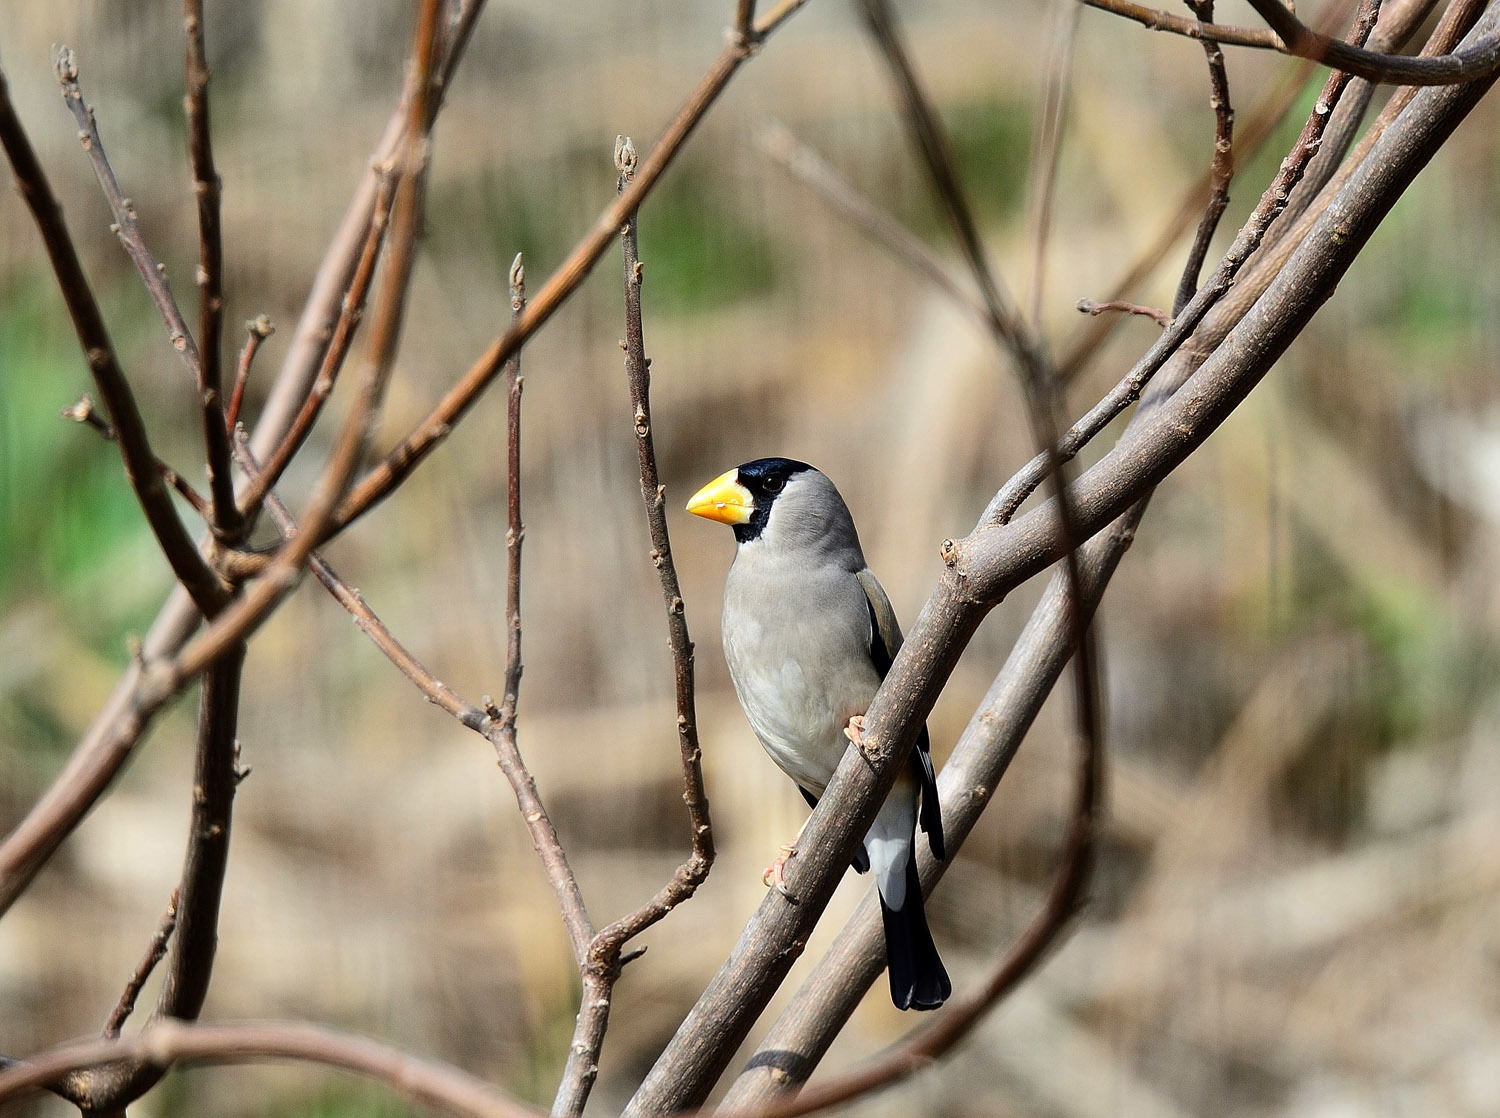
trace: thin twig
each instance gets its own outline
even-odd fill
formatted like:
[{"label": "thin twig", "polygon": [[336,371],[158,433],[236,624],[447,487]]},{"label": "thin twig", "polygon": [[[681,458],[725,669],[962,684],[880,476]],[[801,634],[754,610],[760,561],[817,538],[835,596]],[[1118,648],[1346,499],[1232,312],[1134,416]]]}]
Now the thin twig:
[{"label": "thin twig", "polygon": [[178,1062],[209,1065],[285,1060],[303,1061],[353,1072],[380,1083],[397,1095],[422,1105],[476,1118],[535,1118],[540,1114],[452,1065],[419,1057],[375,1039],[327,1027],[297,1022],[248,1022],[196,1025],[163,1019],[147,1025],[137,1036],[76,1042],[49,1049],[0,1072],[0,1103],[37,1091],[70,1072],[120,1061],[138,1062],[162,1071]]},{"label": "thin twig", "polygon": [[207,383],[202,356],[167,280],[164,265],[158,264],[145,242],[133,202],[125,195],[107,158],[92,107],[86,103],[80,86],[76,56],[69,47],[60,48],[54,68],[62,90],[63,99],[78,125],[78,134],[115,221],[111,226],[141,277],[168,330],[169,341],[194,379],[207,449],[206,462],[215,509],[212,526],[227,537],[233,539],[239,528],[238,514],[232,508],[232,478],[229,473],[228,439],[223,426],[222,401],[218,390]]},{"label": "thin twig", "polygon": [[[48,789],[0,844],[0,914],[7,910],[109,785],[167,701],[180,692],[215,652],[214,643],[188,648],[196,619],[181,600],[167,602],[147,637],[148,654],[128,668]],[[269,453],[284,434],[311,385],[342,294],[355,267],[376,199],[374,173],[363,180],[323,261],[281,369],[249,444],[260,453]],[[634,195],[617,215],[613,205],[582,239],[550,283],[549,305],[517,325],[495,345],[501,362],[573,292],[616,233],[624,214],[650,192],[661,172],[732,75],[761,42],[801,8],[806,0],[783,0],[755,25],[755,43],[727,47],[708,69],[680,113],[638,172]],[[488,353],[418,431],[436,443],[455,414],[464,411],[490,378]],[[440,88],[446,88],[482,2],[468,0],[439,75]],[[388,159],[401,143],[408,111],[405,101],[381,141],[378,163]],[[6,96],[0,98],[0,129],[9,151],[13,135],[24,138]],[[388,492],[389,478],[376,478],[354,515]],[[57,206],[48,191],[43,208],[49,216],[39,221],[60,224]],[[43,180],[17,174],[23,193],[37,197],[30,183]],[[150,459],[136,475],[153,483],[157,476]],[[264,573],[273,561],[264,557],[243,574]],[[264,614],[244,616],[236,625],[254,625]],[[201,561],[184,532],[190,562]],[[278,582],[296,577],[285,567]],[[82,276],[74,258],[72,274]]]},{"label": "thin twig", "polygon": [[1271,27],[1271,31],[1199,22],[1126,0],[1082,0],[1088,5],[1141,23],[1148,28],[1233,45],[1272,50],[1305,58],[1375,82],[1420,86],[1454,84],[1491,77],[1500,67],[1500,35],[1484,36],[1466,48],[1445,55],[1411,57],[1366,50],[1327,36],[1306,26],[1276,0],[1250,0],[1251,5]]},{"label": "thin twig", "polygon": [[[1204,40],[1203,47],[1209,71],[1211,90],[1210,104],[1215,115],[1215,142],[1210,167],[1210,196],[1200,221],[1173,300],[1173,312],[1178,313],[1190,301],[1198,286],[1198,279],[1219,222],[1229,202],[1229,187],[1234,171],[1233,148],[1233,110],[1230,99],[1226,65],[1221,45],[1210,40]],[[1206,23],[1213,23],[1214,0],[1185,0],[1198,19]]]},{"label": "thin twig", "polygon": [[[1176,313],[1159,338],[1128,374],[1057,441],[1057,457],[1067,462],[1137,398],[1150,379],[1193,332],[1213,304],[1229,290],[1241,268],[1259,246],[1269,226],[1280,213],[1318,147],[1331,114],[1351,76],[1343,71],[1332,71],[1300,135],[1217,268],[1183,309]],[[1053,466],[1046,455],[1038,454],[1000,489],[986,511],[985,522],[995,525],[1007,523],[1030,494],[1046,479]],[[1370,31],[1374,16],[1369,5],[1362,8],[1351,36],[1362,43]]]},{"label": "thin twig", "polygon": [[17,185],[30,210],[44,242],[77,335],[119,443],[126,474],[155,537],[174,574],[204,617],[216,615],[228,597],[228,590],[203,560],[166,493],[140,412],[118,360],[98,306],[71,239],[61,209],[12,104],[4,73],[0,70],[0,138],[15,175]]},{"label": "thin twig", "polygon": [[212,663],[261,624],[297,582],[308,557],[323,534],[363,457],[369,433],[374,426],[393,365],[405,309],[420,220],[422,189],[428,158],[428,131],[432,121],[427,109],[435,58],[436,27],[444,0],[422,0],[414,37],[409,100],[409,128],[401,156],[402,168],[393,205],[392,249],[372,324],[368,351],[363,360],[356,399],[344,421],[302,521],[301,530],[271,556],[265,573],[179,654],[171,667],[190,678]]},{"label": "thin twig", "polygon": [[254,359],[261,344],[276,331],[268,315],[262,314],[246,323],[247,337],[238,359],[235,380],[225,420],[226,429],[232,433],[239,420],[245,391]]},{"label": "thin twig", "polygon": [[[91,427],[107,441],[116,441],[116,434],[108,420],[98,411],[91,398],[85,392],[76,403],[60,410],[62,417]],[[212,510],[201,494],[169,465],[160,459],[156,459],[155,466],[161,477],[183,497],[206,524],[212,524]]]},{"label": "thin twig", "polygon": [[1118,300],[1099,302],[1083,299],[1076,304],[1076,310],[1091,316],[1098,316],[1107,312],[1118,312],[1128,315],[1148,317],[1164,328],[1171,324],[1171,314],[1159,308]]},{"label": "thin twig", "polygon": [[290,428],[266,461],[263,472],[249,483],[240,497],[240,508],[251,518],[266,491],[276,484],[310,433],[345,364],[346,358],[364,311],[366,300],[389,224],[393,196],[399,181],[393,164],[379,169],[375,205],[358,262],[343,299],[338,319],[313,384]]},{"label": "thin twig", "polygon": [[[555,1115],[581,1115],[596,1077],[624,945],[692,896],[709,873],[715,854],[708,802],[704,786],[695,707],[694,652],[672,553],[664,501],[665,487],[660,483],[654,447],[650,401],[650,363],[644,348],[641,295],[644,268],[638,256],[637,234],[638,214],[632,211],[621,230],[626,336],[622,342],[638,453],[641,490],[652,548],[650,556],[656,569],[666,610],[669,645],[673,655],[677,726],[685,801],[689,813],[691,853],[664,887],[644,905],[600,930],[591,943],[583,976],[583,995],[569,1054],[552,1109]],[[619,173],[618,192],[625,193],[637,167],[637,152],[628,137],[616,141],[615,162]]]},{"label": "thin twig", "polygon": [[[521,408],[524,380],[520,373],[520,350],[506,362],[507,530],[506,536],[507,588],[504,621],[506,636],[506,658],[505,683],[498,721],[503,731],[514,737],[518,710],[519,689],[523,673],[521,603],[522,552],[525,533],[521,504]],[[518,253],[512,263],[509,275],[512,317],[519,316],[525,307],[525,273],[522,254]]]},{"label": "thin twig", "polygon": [[199,388],[201,419],[204,427],[206,464],[214,506],[215,526],[231,541],[241,532],[241,516],[235,502],[228,429],[224,422],[222,360],[224,300],[223,279],[224,268],[221,221],[221,183],[213,158],[208,92],[210,71],[207,64],[202,0],[184,0],[186,96],[185,107],[189,133],[189,148],[197,207],[200,251],[197,277],[200,305],[198,341],[202,364]]},{"label": "thin twig", "polygon": [[106,1039],[118,1037],[124,1023],[133,1011],[140,991],[156,966],[166,954],[168,943],[177,923],[179,889],[174,887],[165,911],[147,949],[121,994],[116,1006],[111,1012],[100,1034]]},{"label": "thin twig", "polygon": [[[1157,269],[1190,225],[1200,220],[1212,188],[1212,169],[1211,165],[1188,187],[1173,214],[1109,290],[1108,302],[1127,301]],[[1277,82],[1263,94],[1248,114],[1248,123],[1238,129],[1237,146],[1243,157],[1248,159],[1260,150],[1301,95],[1306,78],[1316,64],[1299,58],[1287,64]],[[1078,331],[1070,343],[1063,347],[1057,362],[1058,375],[1064,384],[1071,383],[1088,364],[1112,334],[1120,319],[1110,315]]]}]

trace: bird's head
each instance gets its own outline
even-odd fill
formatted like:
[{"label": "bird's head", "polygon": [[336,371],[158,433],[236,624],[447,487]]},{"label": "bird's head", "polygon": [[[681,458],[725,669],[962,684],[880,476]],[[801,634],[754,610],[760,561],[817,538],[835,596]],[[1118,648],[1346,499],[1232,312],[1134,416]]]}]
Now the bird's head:
[{"label": "bird's head", "polygon": [[759,459],[725,472],[696,492],[687,504],[687,512],[733,526],[738,543],[745,544],[766,537],[784,546],[797,544],[842,545],[857,541],[848,508],[830,480],[818,470],[803,462],[777,457]]}]

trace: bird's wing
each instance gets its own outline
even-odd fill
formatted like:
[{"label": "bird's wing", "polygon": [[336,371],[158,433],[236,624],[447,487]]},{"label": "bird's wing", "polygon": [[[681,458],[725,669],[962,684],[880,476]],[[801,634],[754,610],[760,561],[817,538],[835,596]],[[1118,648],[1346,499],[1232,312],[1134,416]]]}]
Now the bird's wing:
[{"label": "bird's wing", "polygon": [[[865,594],[871,624],[870,657],[883,681],[904,639],[888,596],[874,574],[867,567],[857,572],[855,576]],[[942,861],[945,857],[945,848],[935,774],[930,754],[930,739],[925,723],[917,740],[914,755],[919,772],[921,790],[920,827],[927,834],[934,857]]]}]

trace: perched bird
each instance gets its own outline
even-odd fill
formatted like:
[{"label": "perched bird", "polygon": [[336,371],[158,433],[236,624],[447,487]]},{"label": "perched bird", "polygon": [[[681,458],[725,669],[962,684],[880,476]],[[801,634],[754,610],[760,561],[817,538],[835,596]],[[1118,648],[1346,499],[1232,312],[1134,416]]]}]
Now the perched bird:
[{"label": "perched bird", "polygon": [[[848,739],[858,743],[862,718],[903,640],[887,595],[866,564],[849,510],[831,480],[808,464],[783,458],[764,458],[728,471],[699,490],[686,505],[690,513],[731,525],[739,545],[726,580],[722,629],[724,651],[737,696],[758,739],[779,767],[795,781],[810,806],[816,805],[840,761]],[[916,867],[915,830],[919,819],[935,858],[944,859],[942,825],[926,727],[852,863],[859,873],[873,868],[882,908],[892,1000],[898,1008],[936,1009],[952,989],[928,927]],[[768,874],[779,884],[788,848]]]}]

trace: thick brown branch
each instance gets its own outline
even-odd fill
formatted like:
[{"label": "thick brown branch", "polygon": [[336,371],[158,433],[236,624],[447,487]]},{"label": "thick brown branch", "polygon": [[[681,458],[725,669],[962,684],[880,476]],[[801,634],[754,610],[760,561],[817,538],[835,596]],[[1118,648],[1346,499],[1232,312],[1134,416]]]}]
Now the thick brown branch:
[{"label": "thick brown branch", "polygon": [[[176,894],[176,932],[153,1018],[196,1019],[208,992],[218,940],[218,918],[228,857],[233,800],[240,779],[236,734],[240,684],[246,649],[242,642],[216,661],[203,676],[199,703],[197,745],[188,841],[180,882]],[[124,1109],[158,1082],[165,1070],[149,1061],[118,1061],[74,1073],[62,1085],[62,1094],[88,1111],[111,1112]]]},{"label": "thick brown branch", "polygon": [[[44,242],[77,335],[119,443],[127,477],[172,571],[204,616],[214,616],[228,598],[228,590],[203,560],[179,518],[166,491],[136,402],[118,360],[98,306],[73,245],[61,209],[13,107],[4,73],[0,70],[0,136],[21,193],[31,211]],[[0,913],[9,905],[5,890],[0,887]],[[6,863],[0,858],[0,877]]]},{"label": "thick brown branch", "polygon": [[[720,1053],[737,1043],[791,963],[884,795],[881,777],[894,777],[891,757],[904,754],[987,606],[1063,552],[1053,511],[1045,507],[1003,528],[978,527],[968,539],[944,547],[950,566],[915,624],[866,717],[867,739],[873,731],[872,762],[848,754],[811,819],[786,877],[799,905],[770,892],[705,994],[665,1050],[626,1112],[632,1114],[658,1113],[699,1103],[724,1065]],[[1188,387],[1143,413],[1130,437],[1072,485],[1080,533],[1089,535],[1124,513],[1222,423],[1324,302],[1397,198],[1487,90],[1489,82],[1419,92],[1398,125],[1386,131],[1265,294],[1188,382]],[[1480,35],[1500,28],[1500,9],[1490,9],[1477,27]]]}]

